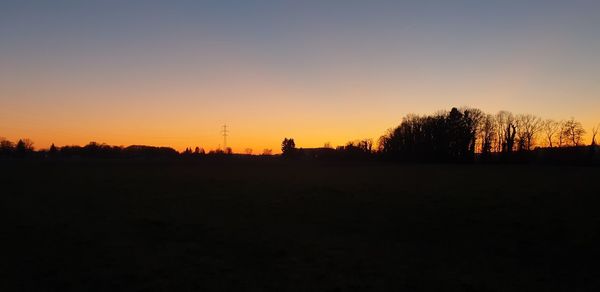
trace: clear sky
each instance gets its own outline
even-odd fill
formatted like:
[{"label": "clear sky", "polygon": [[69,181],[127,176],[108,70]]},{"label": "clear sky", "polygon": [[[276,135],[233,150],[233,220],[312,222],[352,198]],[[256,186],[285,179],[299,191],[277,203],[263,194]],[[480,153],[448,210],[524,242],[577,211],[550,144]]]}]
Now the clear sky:
[{"label": "clear sky", "polygon": [[565,119],[573,117],[583,122],[587,130],[600,121],[600,1],[509,0],[371,1],[334,0],[262,1],[238,0],[188,1],[0,0],[0,136],[14,140],[23,137],[32,139],[40,149],[53,142],[58,145],[83,144],[94,141],[117,145],[143,144],[171,146],[179,150],[196,145],[209,149],[217,148],[222,142],[220,127],[226,122],[231,130],[229,143],[237,153],[252,147],[255,153],[271,147],[277,153],[283,137],[293,137],[299,147],[316,147],[328,142],[335,146],[357,138],[378,138],[386,129],[396,126],[406,113],[432,113],[440,109],[468,105],[493,113],[499,110],[536,114],[544,118]]}]

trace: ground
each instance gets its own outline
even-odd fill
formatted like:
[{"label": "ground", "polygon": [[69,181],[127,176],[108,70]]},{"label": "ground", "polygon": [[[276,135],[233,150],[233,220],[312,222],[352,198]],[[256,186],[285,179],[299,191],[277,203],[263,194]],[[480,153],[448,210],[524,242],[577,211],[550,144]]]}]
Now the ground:
[{"label": "ground", "polygon": [[103,161],[71,162],[0,161],[0,239],[3,245],[0,266],[0,291],[404,291],[600,291],[600,269],[595,259],[600,258],[599,168],[522,165],[461,165],[361,163],[319,163],[260,160],[256,161],[163,162]]}]

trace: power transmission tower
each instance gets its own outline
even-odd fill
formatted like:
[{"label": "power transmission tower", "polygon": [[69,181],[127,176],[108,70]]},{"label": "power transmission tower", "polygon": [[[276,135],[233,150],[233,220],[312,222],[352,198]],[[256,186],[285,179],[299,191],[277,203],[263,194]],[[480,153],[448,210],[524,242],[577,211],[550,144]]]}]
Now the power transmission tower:
[{"label": "power transmission tower", "polygon": [[229,131],[227,129],[227,125],[225,124],[221,127],[223,127],[222,133],[224,141],[223,146],[224,144],[224,149],[228,148],[227,147],[227,139]]}]

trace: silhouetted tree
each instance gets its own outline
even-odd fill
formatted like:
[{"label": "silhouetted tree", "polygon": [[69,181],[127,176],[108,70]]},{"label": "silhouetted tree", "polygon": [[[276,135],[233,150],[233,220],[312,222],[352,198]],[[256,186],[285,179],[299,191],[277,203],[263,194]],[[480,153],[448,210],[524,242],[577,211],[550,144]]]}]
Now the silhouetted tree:
[{"label": "silhouetted tree", "polygon": [[466,127],[465,132],[469,139],[468,144],[468,154],[469,158],[473,158],[477,148],[477,139],[481,130],[482,130],[482,125],[486,116],[480,109],[474,108],[465,108],[461,111],[463,111],[464,126]]},{"label": "silhouetted tree", "polygon": [[245,154],[248,155],[252,155],[253,150],[250,148],[246,148],[245,150]]},{"label": "silhouetted tree", "polygon": [[462,111],[453,107],[450,112],[439,112],[432,116],[423,116],[409,115],[403,118],[402,123],[396,128],[390,131],[379,140],[379,148],[383,156],[393,159],[408,160],[468,160],[473,158],[477,142],[477,134],[483,118],[481,111],[474,109],[466,109]]},{"label": "silhouetted tree", "polygon": [[562,147],[566,145],[566,135],[568,131],[567,130],[567,122],[563,120],[561,120],[558,124],[558,147]]},{"label": "silhouetted tree", "polygon": [[272,149],[263,149],[262,155],[267,156],[268,156],[272,155]]},{"label": "silhouetted tree", "polygon": [[194,150],[194,155],[204,155],[205,153],[204,149],[200,147],[196,146]]},{"label": "silhouetted tree", "polygon": [[17,156],[22,157],[29,154],[30,153],[34,151],[33,143],[31,140],[27,139],[20,139],[17,143],[15,147],[15,152]]},{"label": "silhouetted tree", "polygon": [[[364,139],[358,140],[348,142],[345,146],[340,146],[335,149],[338,154],[338,158],[357,159],[363,159],[369,157],[373,152],[372,148],[373,144],[372,139]],[[323,156],[323,153],[327,156],[327,152],[321,152],[321,155],[316,156]],[[325,147],[321,149],[332,149],[330,148],[325,148]],[[331,156],[331,153],[328,154]]]},{"label": "silhouetted tree", "polygon": [[494,125],[495,121],[493,116],[488,114],[483,119],[479,133],[481,143],[480,150],[482,157],[486,158],[490,156],[492,150],[495,134],[496,136]]},{"label": "silhouetted tree", "polygon": [[0,155],[3,156],[7,156],[12,155],[15,149],[15,147],[14,143],[4,138],[1,138],[0,136]]},{"label": "silhouetted tree", "polygon": [[542,122],[541,129],[543,131],[545,138],[547,147],[553,147],[553,144],[554,138],[559,130],[560,125],[559,122],[554,121],[554,120],[549,119]]},{"label": "silhouetted tree", "polygon": [[282,152],[282,155],[288,157],[293,156],[295,153],[296,147],[295,142],[293,138],[284,138],[281,148]]},{"label": "silhouetted tree", "polygon": [[513,151],[516,137],[516,126],[514,117],[512,113],[504,111],[502,111],[497,114],[496,118],[499,129],[499,133],[501,133],[501,152],[509,154]]},{"label": "silhouetted tree", "polygon": [[58,148],[53,144],[55,143],[52,143],[48,151],[48,155],[49,157],[53,157],[57,156],[58,152]]},{"label": "silhouetted tree", "polygon": [[208,155],[222,155],[224,153],[223,150],[222,150],[219,148],[214,150],[209,150]]},{"label": "silhouetted tree", "polygon": [[469,153],[469,146],[471,142],[471,130],[468,124],[468,119],[463,112],[460,111],[456,108],[452,108],[446,119],[446,125],[448,149],[448,155],[450,159],[454,160],[462,158],[466,158]]},{"label": "silhouetted tree", "polygon": [[542,127],[542,122],[540,118],[530,114],[520,114],[522,115],[517,115],[516,120],[517,135],[518,149],[527,151],[531,150],[535,143],[535,138],[537,134],[538,134]]},{"label": "silhouetted tree", "polygon": [[373,144],[372,139],[363,139],[361,140],[357,140],[348,142],[345,147],[341,147],[350,150],[355,150],[359,152],[368,153],[372,152],[372,146]]},{"label": "silhouetted tree", "polygon": [[595,146],[597,145],[596,141],[596,137],[600,128],[600,123],[592,128],[591,146]]},{"label": "silhouetted tree", "polygon": [[586,132],[583,128],[580,122],[576,121],[574,118],[570,118],[572,119],[566,121],[563,127],[564,135],[570,146],[577,146],[581,145],[582,139]]}]

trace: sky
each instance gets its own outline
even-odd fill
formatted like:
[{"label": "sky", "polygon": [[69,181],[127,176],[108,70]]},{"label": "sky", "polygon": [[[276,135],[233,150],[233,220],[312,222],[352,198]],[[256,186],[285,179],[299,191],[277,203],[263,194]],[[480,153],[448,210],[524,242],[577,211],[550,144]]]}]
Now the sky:
[{"label": "sky", "polygon": [[257,1],[243,0],[188,1],[120,0],[116,1],[72,0],[0,0],[0,136],[13,140],[30,137],[39,149],[51,145],[84,145],[91,141],[116,145],[138,144],[173,147],[179,150],[199,146],[207,150],[223,146],[222,125],[227,123],[229,131],[228,144],[236,153],[250,147],[257,154],[268,148],[278,153],[283,137],[294,137],[297,147],[321,147],[327,142],[334,146],[356,139],[380,137],[387,129],[397,126],[405,114],[424,114],[461,106],[476,107],[490,113],[506,110],[560,120],[576,117],[589,132],[600,118],[600,0],[555,1],[551,0],[356,1],[350,0]]}]

